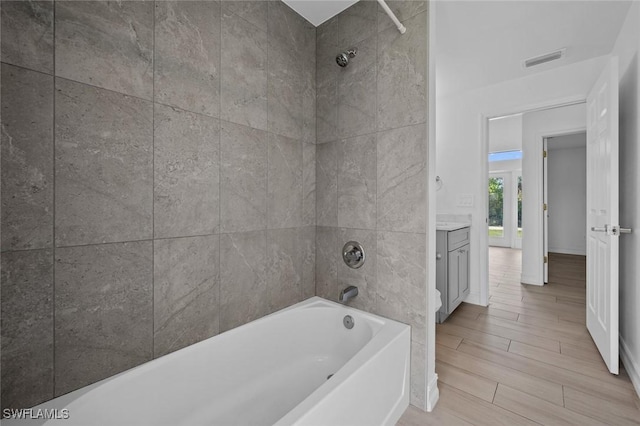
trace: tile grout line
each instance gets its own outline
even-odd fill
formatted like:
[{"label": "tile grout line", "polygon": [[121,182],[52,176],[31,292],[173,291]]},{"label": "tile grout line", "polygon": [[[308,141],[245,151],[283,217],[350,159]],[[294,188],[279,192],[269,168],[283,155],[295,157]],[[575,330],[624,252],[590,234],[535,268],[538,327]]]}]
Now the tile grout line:
[{"label": "tile grout line", "polygon": [[[378,14],[380,11],[380,4],[376,9],[376,30],[375,35],[376,39],[375,44],[376,45],[375,52],[375,117],[374,115],[375,127],[374,154],[375,174],[374,178],[375,188],[375,206],[373,210],[375,211],[375,220],[374,227],[376,251],[376,264],[375,275],[376,289],[374,297],[374,305],[377,313],[379,311],[379,299],[378,294],[380,294],[379,290],[378,263],[378,257],[380,252],[380,248],[378,244],[379,240],[378,217],[379,217],[378,206],[378,133],[377,131],[379,122],[378,113],[379,98],[378,93],[378,81],[379,57],[378,59],[379,43]],[[435,357],[434,359],[434,366],[435,364]]]},{"label": "tile grout line", "polygon": [[317,82],[318,78],[318,62],[317,58],[318,54],[318,32],[317,27],[314,29],[315,35],[315,48],[314,79],[315,97],[314,102],[315,106],[314,111],[314,124],[315,128],[313,144],[314,144],[314,206],[313,229],[314,232],[313,237],[313,290],[314,288],[313,294],[314,296],[318,295],[318,291],[316,277],[317,247],[317,232],[318,228],[317,224],[318,210],[317,206],[318,182],[317,166],[318,160],[317,154],[318,142],[318,86]]},{"label": "tile grout line", "polygon": [[496,405],[494,403],[497,393],[498,387],[500,384],[500,382],[496,382],[496,387],[495,387],[493,396],[491,401],[491,405],[492,404]]},{"label": "tile grout line", "polygon": [[222,115],[222,103],[221,99],[222,91],[222,79],[223,75],[222,68],[222,52],[223,48],[222,31],[222,3],[220,6],[220,45],[219,58],[220,74],[219,78],[218,111],[218,149],[218,223],[217,228],[218,232],[217,243],[217,253],[218,257],[217,261],[218,265],[217,270],[217,306],[216,306],[218,321],[218,327],[215,335],[220,334],[220,329],[222,305],[222,288],[221,257],[221,244],[222,216],[221,218],[222,192],[222,122],[220,118]]},{"label": "tile grout line", "polygon": [[52,201],[53,205],[52,212],[53,229],[52,236],[52,323],[53,327],[52,334],[52,363],[52,397],[56,396],[56,341],[56,335],[55,331],[56,327],[56,252],[56,148],[56,75],[55,77],[56,55],[55,43],[56,37],[56,0],[52,5],[53,47],[52,51],[53,61],[53,87],[52,110],[53,114],[52,121],[53,126],[52,133],[53,144],[52,151],[53,190]]},{"label": "tile grout line", "polygon": [[[0,60],[0,64],[5,65],[23,70],[29,71],[43,75],[45,75],[55,77],[55,70],[51,73],[39,70],[25,66],[20,65],[9,62],[3,61],[5,60]],[[8,2],[8,0],[2,0],[0,4],[3,3]]]},{"label": "tile grout line", "polygon": [[[265,289],[268,290],[268,274],[267,274],[269,254],[268,244],[269,212],[269,149],[272,139],[272,135],[267,131],[266,146],[266,168],[265,191],[265,230],[264,228],[265,246],[264,250],[265,256]],[[269,45],[269,34],[270,24],[269,15],[271,2],[267,2],[267,62],[266,66],[267,72],[267,130],[269,130],[269,119],[268,115],[269,105],[269,92],[270,72],[268,59]],[[267,297],[267,306],[269,306],[270,302]]]},{"label": "tile grout line", "polygon": [[[339,238],[340,233],[340,220],[339,207],[340,181],[339,176],[340,172],[339,168],[340,164],[340,158],[342,151],[342,146],[345,140],[341,134],[340,100],[340,94],[339,87],[343,79],[342,72],[336,72],[335,89],[336,111],[336,139],[334,151],[335,151],[335,162],[336,198],[336,213],[335,222],[337,230],[336,233],[336,238]],[[335,41],[338,52],[341,47],[340,42],[341,14],[337,16]],[[338,266],[336,272],[336,283],[339,288],[340,270],[340,260],[338,256]],[[335,248],[338,249],[340,245],[338,241],[338,247]]]},{"label": "tile grout line", "polygon": [[155,119],[156,115],[155,90],[156,51],[156,11],[157,5],[155,0],[152,2],[152,224],[151,247],[152,251],[151,256],[151,308],[151,359],[156,359],[155,346],[155,267],[155,179],[155,174],[156,170],[155,161]]}]

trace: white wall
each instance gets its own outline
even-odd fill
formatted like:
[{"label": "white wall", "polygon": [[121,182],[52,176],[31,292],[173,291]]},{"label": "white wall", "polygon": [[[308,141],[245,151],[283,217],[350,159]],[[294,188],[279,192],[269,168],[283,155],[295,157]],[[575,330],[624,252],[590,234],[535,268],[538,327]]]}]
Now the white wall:
[{"label": "white wall", "polygon": [[[543,212],[542,208],[543,198],[542,190],[543,150],[543,138],[585,130],[586,126],[586,106],[583,102],[575,105],[558,108],[548,109],[525,114],[523,118],[523,256],[521,281],[528,284],[543,285],[544,281],[543,268]],[[584,99],[602,69],[597,70],[590,84],[584,88]]]},{"label": "white wall", "polygon": [[640,154],[640,133],[638,128],[640,119],[640,73],[638,59],[640,48],[640,2],[634,2],[612,52],[619,57],[620,141],[620,226],[633,228],[633,234],[620,236],[620,331],[621,357],[639,395],[640,393],[640,279],[638,265],[640,257],[640,197],[638,193]]},{"label": "white wall", "polygon": [[498,152],[505,151],[520,150],[522,145],[522,115],[519,114],[512,115],[489,120],[489,134],[490,138],[489,143],[489,152]]},{"label": "white wall", "polygon": [[[567,148],[562,147],[565,137],[554,138],[549,143],[548,160],[548,224],[549,252],[579,255],[586,255],[586,146]],[[586,142],[586,134],[581,134],[583,146]]]},{"label": "white wall", "polygon": [[[484,118],[501,116],[529,110],[543,106],[558,104],[568,100],[585,99],[608,57],[600,57],[522,78],[450,96],[438,98],[436,104],[436,173],[443,178],[444,186],[436,194],[437,211],[444,213],[472,214],[470,281],[470,294],[467,301],[486,305],[488,296],[484,291],[487,278],[487,245],[486,224],[487,211],[486,190],[487,157],[488,147],[483,145]],[[459,207],[457,201],[460,194],[471,194],[475,199],[472,207]]]}]

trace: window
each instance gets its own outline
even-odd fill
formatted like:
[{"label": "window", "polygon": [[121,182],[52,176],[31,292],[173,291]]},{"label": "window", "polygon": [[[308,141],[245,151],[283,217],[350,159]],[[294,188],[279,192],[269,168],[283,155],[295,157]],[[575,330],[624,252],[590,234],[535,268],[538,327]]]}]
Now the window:
[{"label": "window", "polygon": [[490,162],[505,161],[522,159],[522,150],[516,150],[514,151],[506,151],[490,153],[488,156],[488,161]]}]

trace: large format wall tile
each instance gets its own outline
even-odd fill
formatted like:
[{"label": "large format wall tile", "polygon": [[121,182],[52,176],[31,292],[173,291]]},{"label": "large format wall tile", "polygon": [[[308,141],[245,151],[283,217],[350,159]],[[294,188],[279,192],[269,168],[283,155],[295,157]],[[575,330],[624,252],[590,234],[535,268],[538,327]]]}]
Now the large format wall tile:
[{"label": "large format wall tile", "polygon": [[318,144],[333,141],[338,139],[338,84],[337,80],[332,80],[320,81],[320,78],[317,83],[316,96],[316,112],[317,116],[316,121],[316,134]]},{"label": "large format wall tile", "polygon": [[233,232],[266,229],[267,219],[267,167],[268,133],[258,130],[226,122],[222,122],[221,130],[221,232]]},{"label": "large format wall tile", "polygon": [[426,410],[426,391],[427,387],[426,360],[426,353],[425,344],[412,340],[411,343],[411,353],[410,358],[411,367],[410,378],[410,403],[415,406],[424,410]]},{"label": "large format wall tile", "polygon": [[282,1],[268,1],[268,10],[269,36],[275,40],[278,44],[287,46],[296,49],[300,48],[304,49],[308,48],[311,44],[315,44],[315,27],[303,18]]},{"label": "large format wall tile", "polygon": [[53,397],[53,250],[29,250],[29,251],[2,253],[1,306],[2,328],[1,366],[2,372],[2,408],[29,408]]},{"label": "large format wall tile", "polygon": [[155,185],[154,194],[154,230],[156,238],[211,234],[218,231],[219,221],[219,165],[220,137],[219,123],[217,119],[156,104],[155,111],[155,131],[154,162]]},{"label": "large format wall tile", "polygon": [[339,37],[338,41],[341,48],[349,49],[359,44],[358,42],[375,35],[377,30],[377,13],[378,3],[374,0],[361,0],[338,15],[338,33]]},{"label": "large format wall tile", "polygon": [[221,108],[220,115],[222,119],[260,129],[267,130],[267,33],[234,14],[226,13],[222,17],[221,90]]},{"label": "large format wall tile", "polygon": [[377,151],[377,225],[379,230],[414,232],[426,233],[426,184],[427,142],[426,125],[420,124],[413,126],[401,128],[379,133]]},{"label": "large format wall tile", "polygon": [[337,39],[338,18],[334,17],[319,26],[316,31],[316,143],[322,143],[336,140],[338,137],[338,117],[337,104],[338,106],[337,80],[340,68],[336,63],[335,58],[339,51]]},{"label": "large format wall tile", "polygon": [[159,240],[154,243],[154,357],[158,357],[215,335],[219,332],[219,236],[193,237]]},{"label": "large format wall tile", "polygon": [[316,66],[318,82],[335,79],[338,71],[340,67],[336,63],[335,58],[339,52],[338,35],[338,15],[321,24],[316,29]]},{"label": "large format wall tile", "polygon": [[345,228],[376,229],[376,134],[371,134],[341,141],[339,145],[338,162],[338,226]]},{"label": "large format wall tile", "polygon": [[303,75],[304,65],[292,47],[276,40],[270,34],[268,52],[268,130],[274,133],[301,140],[303,136],[303,112],[302,108],[303,94]]},{"label": "large format wall tile", "polygon": [[153,345],[152,242],[146,241],[56,249],[55,304],[55,396],[60,395],[138,365],[152,358]]},{"label": "large format wall tile", "polygon": [[2,224],[1,228],[2,240],[2,250],[19,250],[51,247],[53,239],[53,77],[9,65],[2,64],[2,91],[1,95],[2,107],[2,192]]},{"label": "large format wall tile", "polygon": [[156,10],[155,33],[155,101],[215,117],[219,117],[220,95],[220,51],[221,47],[220,32],[220,3],[204,1],[160,1],[155,3]]},{"label": "large format wall tile", "polygon": [[401,34],[394,26],[383,31],[378,34],[378,64],[377,68],[378,130],[384,130],[414,124],[426,122],[428,113],[428,100],[427,96],[428,78],[428,45],[426,41],[428,14],[424,12],[403,22],[407,29],[406,34]]},{"label": "large format wall tile", "polygon": [[222,7],[228,11],[235,14],[261,29],[267,31],[268,24],[267,15],[268,2],[263,0],[252,0],[248,1],[240,0],[235,0],[231,1],[222,1]]},{"label": "large format wall tile", "polygon": [[338,229],[331,227],[322,227],[320,226],[316,228],[316,267],[315,269],[316,295],[330,300],[337,301],[339,294],[337,291],[338,269],[338,262],[341,261],[341,253],[342,245],[339,244],[338,237]]},{"label": "large format wall tile", "polygon": [[412,329],[412,340],[424,344],[426,337],[426,280],[426,236],[421,234],[386,232],[378,232],[377,257],[377,277],[380,284],[377,288],[377,313],[386,317],[411,325]]},{"label": "large format wall tile", "polygon": [[299,228],[299,246],[302,251],[302,282],[301,286],[302,292],[302,300],[315,296],[315,284],[316,248],[316,228],[314,225]]},{"label": "large format wall tile", "polygon": [[338,196],[337,189],[337,180],[338,172],[337,170],[338,142],[332,142],[323,144],[317,145],[316,184],[316,208],[317,216],[316,218],[318,226],[337,226],[338,222],[338,211],[337,200]]},{"label": "large format wall tile", "polygon": [[[2,402],[18,408],[34,405],[117,373],[315,295],[316,263],[316,29],[280,1],[30,1],[2,3],[2,45],[3,71],[15,68],[15,75],[3,76],[2,195],[2,296]],[[333,146],[333,223],[337,225],[337,141]],[[337,281],[337,263],[332,265],[333,288]],[[337,72],[333,51],[327,65]],[[337,109],[337,79],[332,88]],[[334,133],[339,129],[336,108]]]},{"label": "large format wall tile", "polygon": [[268,191],[267,195],[268,203],[268,220],[267,225],[269,229],[297,227],[302,225],[302,194],[303,187],[302,182],[303,168],[302,145],[300,141],[282,136],[270,134],[268,152]]},{"label": "large format wall tile", "polygon": [[302,139],[305,144],[316,144],[316,75],[315,52],[315,44],[313,44],[309,52],[303,52],[302,58],[303,62],[302,79],[303,88],[302,99]]},{"label": "large format wall tile", "polygon": [[57,76],[148,99],[152,99],[153,76],[153,3],[137,1],[56,1],[55,6],[55,71]]},{"label": "large format wall tile", "polygon": [[300,250],[299,230],[295,228],[267,230],[267,278],[266,282],[267,288],[266,294],[269,312],[273,312],[279,310],[302,300],[302,271],[304,251]]},{"label": "large format wall tile", "polygon": [[53,73],[53,1],[2,1],[1,6],[1,53],[3,62],[51,74]]},{"label": "large format wall tile", "polygon": [[304,143],[302,149],[303,164],[302,165],[302,197],[302,221],[304,226],[315,226],[316,222],[316,145]]},{"label": "large format wall tile", "polygon": [[268,2],[268,36],[269,40],[268,51],[268,128],[271,132],[296,139],[303,139],[305,130],[305,116],[304,101],[309,98],[305,88],[305,83],[309,83],[307,69],[311,60],[311,53],[315,51],[315,27],[309,23],[281,1]]},{"label": "large format wall tile", "polygon": [[[333,249],[338,251],[338,278],[337,287],[333,292],[337,295],[345,288],[352,285],[357,287],[359,292],[357,297],[347,302],[351,306],[369,312],[376,312],[378,299],[377,292],[377,270],[376,266],[377,260],[377,239],[376,232],[372,230],[363,230],[347,229],[341,228],[338,232],[337,248]],[[365,252],[365,262],[359,269],[353,269],[346,265],[342,258],[341,254],[343,246],[350,241],[356,241],[361,244]]]},{"label": "large format wall tile", "polygon": [[58,78],[56,102],[56,172],[55,204],[56,210],[56,244],[60,246],[136,240],[152,237],[152,199],[153,195],[152,178],[152,106],[150,102]]},{"label": "large format wall tile", "polygon": [[358,43],[358,55],[349,62],[348,66],[339,70],[338,85],[338,135],[342,138],[372,133],[376,132],[376,46],[377,38],[373,36]]},{"label": "large format wall tile", "polygon": [[220,236],[220,331],[222,332],[244,324],[266,315],[269,311],[269,302],[267,298],[267,262],[266,231],[255,231],[242,233],[224,234]]}]

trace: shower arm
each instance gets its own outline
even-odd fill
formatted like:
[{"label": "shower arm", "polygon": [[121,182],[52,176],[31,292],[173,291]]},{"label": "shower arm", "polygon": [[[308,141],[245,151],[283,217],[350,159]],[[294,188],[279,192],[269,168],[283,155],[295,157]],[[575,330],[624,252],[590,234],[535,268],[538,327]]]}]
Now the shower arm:
[{"label": "shower arm", "polygon": [[403,34],[406,32],[406,28],[398,19],[385,2],[384,0],[377,0],[379,4],[384,10],[394,23],[401,34]]}]

